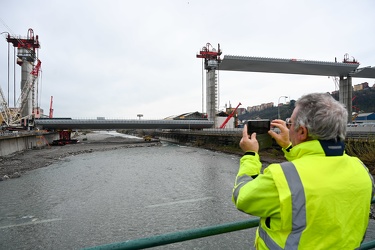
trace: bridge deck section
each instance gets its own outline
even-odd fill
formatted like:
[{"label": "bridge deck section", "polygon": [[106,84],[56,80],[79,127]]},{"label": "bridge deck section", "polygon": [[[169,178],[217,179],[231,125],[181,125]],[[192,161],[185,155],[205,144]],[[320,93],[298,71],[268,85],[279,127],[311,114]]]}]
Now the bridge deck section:
[{"label": "bridge deck section", "polygon": [[214,121],[204,120],[137,120],[115,119],[106,119],[102,120],[94,119],[35,119],[35,125],[44,129],[72,129],[70,130],[79,129],[199,129],[210,128],[214,125]]},{"label": "bridge deck section", "polygon": [[264,58],[262,57],[251,57],[239,56],[225,55],[219,66],[219,70],[253,72],[278,73],[312,75],[329,76],[348,76],[364,78],[375,78],[375,67],[358,68],[360,63],[351,63],[315,61],[311,60],[295,59]]},{"label": "bridge deck section", "polygon": [[253,57],[237,56],[225,55],[223,60],[219,66],[219,70],[243,71],[252,72],[279,73],[294,74],[311,75],[334,76],[346,76],[358,68],[359,64],[355,63],[328,62],[297,59],[285,59],[273,58]]}]

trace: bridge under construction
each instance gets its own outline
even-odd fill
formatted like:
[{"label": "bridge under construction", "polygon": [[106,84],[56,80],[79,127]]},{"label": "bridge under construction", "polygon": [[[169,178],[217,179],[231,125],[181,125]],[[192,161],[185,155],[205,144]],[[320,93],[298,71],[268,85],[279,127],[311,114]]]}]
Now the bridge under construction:
[{"label": "bridge under construction", "polygon": [[142,120],[108,119],[51,119],[35,119],[35,126],[44,129],[66,129],[70,130],[79,129],[198,129],[211,128],[213,125],[213,121],[203,120],[205,119],[199,120]]},{"label": "bridge under construction", "polygon": [[[9,98],[9,86],[7,99],[0,87],[0,118],[4,128],[22,127],[32,131],[34,126],[49,129],[121,129],[125,128],[154,129],[198,129],[214,127],[219,127],[216,115],[218,111],[218,96],[217,71],[221,70],[232,71],[260,72],[309,75],[331,76],[339,79],[339,99],[346,107],[349,113],[348,122],[351,122],[352,104],[352,78],[375,78],[375,67],[367,67],[359,68],[360,63],[346,54],[342,62],[329,62],[305,60],[292,58],[287,59],[252,57],[226,55],[221,59],[222,52],[219,44],[217,50],[207,43],[195,57],[203,59],[206,72],[206,111],[208,120],[102,120],[87,120],[65,119],[47,120],[43,119],[37,120],[41,116],[38,104],[38,79],[41,63],[38,57],[38,50],[40,46],[38,35],[34,35],[34,31],[30,28],[26,38],[7,33],[6,41],[18,50],[16,62],[22,67],[21,84],[21,95],[14,107],[10,109]],[[52,100],[51,96],[50,113],[49,118],[53,118]]]},{"label": "bridge under construction", "polygon": [[350,59],[348,54],[344,55],[343,62],[338,62],[336,58],[333,62],[316,61],[292,58],[287,59],[240,56],[224,55],[223,59],[220,58],[222,52],[219,43],[217,49],[213,48],[211,44],[207,43],[195,57],[204,59],[204,68],[206,71],[206,111],[209,120],[215,121],[215,127],[217,127],[215,119],[218,110],[217,105],[218,94],[217,71],[223,70],[228,71],[257,72],[270,73],[296,74],[307,75],[324,76],[337,77],[339,82],[339,101],[346,106],[349,115],[348,122],[352,121],[352,78],[375,78],[375,67],[367,67],[359,68],[359,62],[354,59]]}]

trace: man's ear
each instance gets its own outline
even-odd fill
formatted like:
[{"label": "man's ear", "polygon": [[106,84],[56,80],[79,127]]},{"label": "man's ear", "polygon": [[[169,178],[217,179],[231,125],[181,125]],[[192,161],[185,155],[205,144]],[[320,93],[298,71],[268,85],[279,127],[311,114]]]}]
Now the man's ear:
[{"label": "man's ear", "polygon": [[297,134],[297,136],[300,142],[302,142],[307,141],[308,135],[308,131],[306,127],[302,126],[301,125],[298,129]]}]

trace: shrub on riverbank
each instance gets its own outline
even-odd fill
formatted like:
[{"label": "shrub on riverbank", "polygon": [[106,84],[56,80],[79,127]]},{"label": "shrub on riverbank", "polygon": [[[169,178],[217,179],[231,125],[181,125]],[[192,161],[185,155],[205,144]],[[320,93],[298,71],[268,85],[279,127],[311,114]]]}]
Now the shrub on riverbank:
[{"label": "shrub on riverbank", "polygon": [[371,173],[371,174],[375,175],[375,140],[363,140],[353,139],[349,139],[346,141],[346,145],[345,150],[348,155],[355,156],[362,160],[364,164],[368,167]]},{"label": "shrub on riverbank", "polygon": [[[358,157],[368,168],[371,174],[375,176],[375,140],[364,140],[348,139],[345,143],[346,147],[345,148],[347,155]],[[231,153],[235,154],[242,155],[243,153],[239,146],[238,147],[239,139],[238,142],[230,145],[206,144],[203,143],[201,144],[196,143],[192,146],[202,147],[213,150],[215,150],[227,153]],[[268,149],[264,149],[259,152],[261,156],[266,156],[269,158],[274,158],[276,162],[282,160],[283,154],[280,147],[276,146]]]},{"label": "shrub on riverbank", "polygon": [[[346,139],[346,146],[345,150],[348,155],[355,156],[362,160],[369,169],[372,174],[375,175],[375,138],[370,139]],[[238,144],[242,136],[235,136],[231,140],[225,141],[220,141],[215,137],[213,137],[213,140],[205,140],[201,138],[196,137],[194,141],[186,141],[186,137],[180,137],[180,143],[189,143],[189,145],[215,150],[227,153],[231,153],[235,154],[242,155],[243,153]],[[265,155],[270,159],[274,158],[276,162],[277,161],[283,160],[283,153],[280,148],[274,142],[272,148],[268,148],[260,151],[260,156]],[[162,132],[161,134],[160,131],[152,130],[140,130],[136,131],[117,131],[123,133],[129,133],[131,132],[142,136],[146,134],[153,136],[152,135],[162,136]],[[179,139],[177,134],[175,140]]]}]

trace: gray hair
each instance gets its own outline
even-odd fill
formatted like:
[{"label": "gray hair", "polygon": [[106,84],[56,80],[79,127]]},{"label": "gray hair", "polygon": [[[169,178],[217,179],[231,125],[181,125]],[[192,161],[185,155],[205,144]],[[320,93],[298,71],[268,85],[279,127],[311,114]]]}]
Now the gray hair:
[{"label": "gray hair", "polygon": [[307,127],[308,133],[308,137],[312,139],[327,140],[334,139],[343,141],[345,140],[347,124],[348,113],[344,105],[337,101],[328,93],[313,93],[302,96],[296,103],[298,109],[294,123],[296,131],[301,126]]}]

